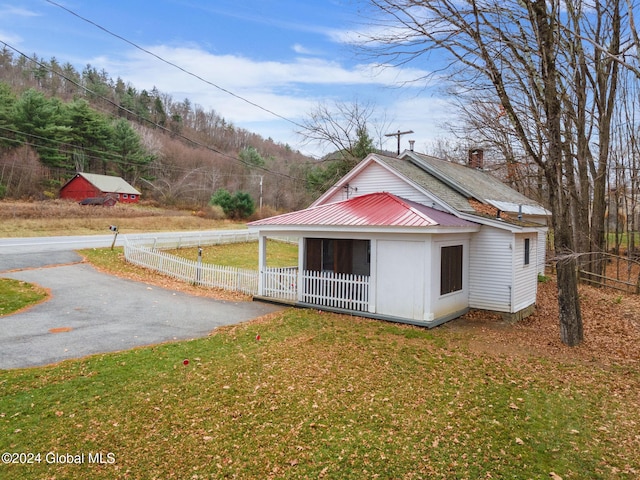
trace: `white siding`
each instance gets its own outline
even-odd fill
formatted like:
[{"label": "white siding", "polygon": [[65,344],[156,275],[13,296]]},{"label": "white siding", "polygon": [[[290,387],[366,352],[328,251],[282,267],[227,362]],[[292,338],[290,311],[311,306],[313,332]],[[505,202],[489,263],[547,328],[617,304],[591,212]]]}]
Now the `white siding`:
[{"label": "white siding", "polygon": [[510,232],[486,226],[483,226],[480,231],[472,236],[470,247],[469,282],[469,307],[473,308],[504,312],[511,312],[513,272],[512,268],[513,262],[512,240],[513,236]]},{"label": "white siding", "polygon": [[547,239],[547,232],[543,230],[538,232],[537,245],[537,273],[543,275],[545,274],[546,261]]},{"label": "white siding", "polygon": [[391,316],[416,320],[425,320],[425,264],[426,258],[425,253],[426,245],[425,241],[377,240],[376,264],[377,262],[375,285],[376,313]]},{"label": "white siding", "polygon": [[[469,246],[469,237],[465,236],[434,236],[432,250],[432,267],[430,273],[430,279],[429,283],[431,301],[429,306],[434,320],[436,320],[447,317],[465,310],[469,307],[469,259],[470,255]],[[443,247],[456,245],[462,245],[463,249],[462,289],[458,291],[441,295],[441,253]]]},{"label": "white siding", "polygon": [[[537,267],[536,262],[537,258],[537,235],[530,234],[515,235],[514,276],[514,284],[513,305],[511,313],[517,312],[535,303],[537,292]],[[525,239],[529,239],[530,243],[530,261],[529,265],[525,265]]]},{"label": "white siding", "polygon": [[325,199],[324,204],[347,200],[357,196],[379,192],[388,192],[403,198],[425,204],[431,207],[433,202],[416,188],[410,185],[404,180],[377,163],[373,162],[366,167],[354,178],[349,183],[348,193],[346,188],[336,188],[334,193]]}]

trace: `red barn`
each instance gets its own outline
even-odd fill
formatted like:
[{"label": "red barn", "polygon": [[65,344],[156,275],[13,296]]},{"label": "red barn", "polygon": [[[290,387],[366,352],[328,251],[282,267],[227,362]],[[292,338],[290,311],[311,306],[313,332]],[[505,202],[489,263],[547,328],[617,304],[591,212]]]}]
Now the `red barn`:
[{"label": "red barn", "polygon": [[123,203],[138,203],[140,196],[140,192],[120,177],[102,175],[85,173],[77,173],[74,177],[61,187],[59,197],[65,199],[71,199],[80,202],[89,199],[95,199],[114,198]]}]

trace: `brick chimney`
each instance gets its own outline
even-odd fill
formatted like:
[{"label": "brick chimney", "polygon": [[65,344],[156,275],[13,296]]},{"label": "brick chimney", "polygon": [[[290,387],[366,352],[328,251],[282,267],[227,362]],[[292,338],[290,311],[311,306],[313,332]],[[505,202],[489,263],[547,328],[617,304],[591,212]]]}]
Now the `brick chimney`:
[{"label": "brick chimney", "polygon": [[484,165],[483,160],[483,150],[478,148],[474,148],[469,150],[468,166],[472,168],[482,170]]}]

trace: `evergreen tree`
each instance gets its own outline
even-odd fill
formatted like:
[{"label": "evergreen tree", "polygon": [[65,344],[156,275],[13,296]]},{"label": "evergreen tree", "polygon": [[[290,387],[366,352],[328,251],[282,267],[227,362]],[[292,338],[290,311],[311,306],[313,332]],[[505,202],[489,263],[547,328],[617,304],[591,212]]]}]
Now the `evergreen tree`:
[{"label": "evergreen tree", "polygon": [[117,157],[114,161],[116,165],[116,171],[127,180],[135,183],[136,180],[152,160],[151,156],[147,154],[141,143],[140,137],[127,120],[121,119],[115,122],[112,128],[112,137],[110,143],[110,151],[114,153]]},{"label": "evergreen tree", "polygon": [[248,166],[265,166],[265,161],[258,151],[253,147],[245,147],[239,154],[239,158]]},{"label": "evergreen tree", "polygon": [[69,168],[68,157],[59,150],[61,143],[68,143],[70,139],[70,132],[68,127],[63,126],[62,117],[62,103],[56,98],[48,100],[41,92],[31,89],[25,92],[16,102],[14,110],[14,119],[16,128],[20,133],[16,134],[18,139],[33,146],[36,150],[45,164],[54,167]]},{"label": "evergreen tree", "polygon": [[6,83],[0,81],[0,147],[11,147],[16,145],[15,138],[14,109],[17,98]]},{"label": "evergreen tree", "polygon": [[213,195],[209,203],[212,205],[217,205],[221,207],[228,218],[246,218],[253,214],[255,210],[255,203],[248,193],[239,191],[233,195],[225,189],[218,189]]}]

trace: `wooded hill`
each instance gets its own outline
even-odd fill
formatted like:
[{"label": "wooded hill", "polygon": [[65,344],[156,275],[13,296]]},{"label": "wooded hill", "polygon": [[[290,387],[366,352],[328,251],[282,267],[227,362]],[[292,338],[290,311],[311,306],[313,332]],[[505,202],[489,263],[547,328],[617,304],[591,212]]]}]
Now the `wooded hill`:
[{"label": "wooded hill", "polygon": [[306,176],[314,167],[314,161],[285,145],[235,126],[213,110],[206,110],[187,99],[178,101],[154,88],[151,92],[139,89],[119,77],[115,81],[105,72],[88,65],[80,73],[69,63],[17,55],[6,48],[0,52],[0,198],[56,198],[59,187],[77,171],[121,176],[141,190],[145,199],[154,199],[162,204],[194,207],[206,204],[217,189],[224,188],[230,191],[246,190],[258,204],[261,190],[264,204],[279,210],[299,208],[310,202],[306,187]]}]

